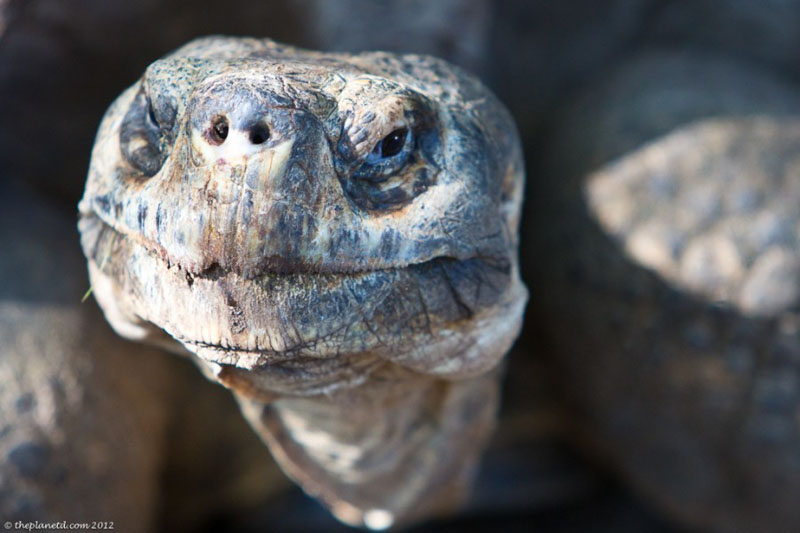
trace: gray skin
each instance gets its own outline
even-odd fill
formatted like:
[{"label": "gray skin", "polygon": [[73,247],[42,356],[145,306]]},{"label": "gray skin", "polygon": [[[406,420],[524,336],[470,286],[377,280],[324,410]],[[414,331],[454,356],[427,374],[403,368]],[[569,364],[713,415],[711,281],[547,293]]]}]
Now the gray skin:
[{"label": "gray skin", "polygon": [[80,228],[94,293],[111,325],[123,336],[192,354],[208,377],[232,389],[245,415],[287,474],[346,523],[380,528],[449,511],[461,503],[496,415],[500,362],[518,333],[527,293],[519,278],[516,252],[523,177],[521,154],[514,124],[505,109],[479,82],[443,61],[423,56],[320,54],[280,45],[268,40],[212,37],[196,40],[149,66],[143,78],[112,103],[99,129],[80,211]]},{"label": "gray skin", "polygon": [[582,442],[621,471],[639,490],[684,523],[717,531],[797,531],[800,526],[800,418],[798,409],[800,354],[798,307],[800,303],[800,188],[797,180],[800,158],[800,100],[796,89],[757,70],[709,54],[645,53],[578,98],[560,117],[540,179],[531,184],[531,233],[525,251],[535,257],[526,278],[534,288],[530,323],[540,339],[554,381],[573,410],[573,421]]}]

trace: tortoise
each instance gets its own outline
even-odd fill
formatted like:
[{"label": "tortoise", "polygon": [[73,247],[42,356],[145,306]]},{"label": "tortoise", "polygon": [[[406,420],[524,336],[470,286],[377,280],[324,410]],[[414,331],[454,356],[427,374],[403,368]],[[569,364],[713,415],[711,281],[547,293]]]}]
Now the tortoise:
[{"label": "tortoise", "polygon": [[[344,522],[376,528],[408,523],[452,510],[463,495],[493,422],[502,358],[516,334],[525,298],[516,261],[522,166],[514,124],[494,97],[475,80],[446,63],[422,56],[316,54],[264,40],[211,38],[195,41],[157,63],[109,109],[97,139],[79,223],[94,292],[109,321],[122,335],[193,356],[209,377],[233,389],[245,415],[292,477]],[[525,334],[546,364],[542,367],[520,348],[512,356],[509,385],[539,378],[524,371],[543,372],[566,401],[569,429],[682,524],[722,529],[791,529],[797,524],[796,419],[793,403],[797,335],[793,325],[796,244],[791,229],[796,125],[769,117],[796,112],[795,96],[781,82],[715,58],[661,56],[641,58],[561,115],[546,151],[551,157],[528,182],[522,270],[532,293]],[[421,329],[405,307],[382,310],[374,321],[391,334],[416,329],[424,348],[415,360],[407,342],[388,346],[367,328],[378,344],[358,348],[360,357],[382,345],[379,363],[348,369],[326,367],[319,351],[341,355],[343,349],[321,339],[307,315],[334,304],[339,276],[396,276],[398,300],[413,307],[414,292],[398,269],[427,284],[418,301],[436,301],[434,325],[455,319],[465,339],[473,338],[481,312],[499,321],[484,331],[497,345],[465,359],[430,347],[431,326]],[[353,239],[342,227],[376,218],[393,224],[461,175],[475,188],[461,198],[438,198],[445,205],[469,213],[438,236],[454,250],[477,235],[488,237],[476,268],[474,250],[440,258],[447,266],[408,267],[421,250]],[[313,333],[316,343],[295,342],[291,360],[276,357],[279,350],[210,341],[194,325],[226,324],[240,342],[254,324],[263,331],[289,317],[302,325],[279,333],[281,343]],[[249,217],[245,191],[276,196],[275,186],[292,189],[277,214],[262,210],[263,219],[232,240],[211,227],[239,227],[220,214],[237,203],[236,216]],[[318,217],[336,197],[345,203],[323,219],[345,236],[331,248],[301,237],[320,230]],[[434,440],[422,445],[383,433],[386,413],[418,419],[398,421]],[[382,438],[392,452],[371,462],[354,460],[370,448],[368,438]],[[156,354],[146,353],[164,389],[176,373]],[[709,115],[755,114],[761,116],[698,123],[662,138],[672,128]],[[383,460],[406,474],[378,481],[364,474]],[[264,164],[254,173],[228,162],[238,151]],[[36,446],[26,445],[15,456],[19,465],[38,466]],[[428,470],[396,459],[402,447],[428,461]],[[314,301],[301,287],[313,278],[328,296]],[[278,169],[259,159],[283,146]],[[388,269],[380,245],[404,259]],[[192,290],[205,293],[206,305],[186,304]],[[264,319],[264,300],[286,307]],[[749,241],[764,224],[768,235],[758,246]],[[695,225],[679,226],[688,205]],[[198,184],[188,178],[204,171],[213,178]],[[420,208],[414,221],[439,220]],[[722,196],[716,207],[690,202]],[[335,336],[346,344],[366,332]],[[713,188],[727,176],[726,195]],[[510,410],[538,408],[523,401]],[[725,268],[739,254],[739,268]],[[357,250],[361,264],[347,263]],[[327,186],[311,178],[328,175]],[[370,432],[355,431],[366,420]],[[755,464],[752,452],[766,452]]]},{"label": "tortoise", "polygon": [[437,59],[372,53],[350,56],[317,54],[263,40],[210,37],[194,41],[149,66],[144,76],[111,106],[99,130],[80,211],[80,229],[94,293],[115,331],[130,339],[187,349],[208,376],[234,391],[244,415],[260,434],[285,472],[345,523],[381,528],[450,510],[461,501],[494,419],[498,395],[498,364],[519,332],[527,293],[519,278],[516,239],[522,191],[522,151],[510,116],[482,84]]}]

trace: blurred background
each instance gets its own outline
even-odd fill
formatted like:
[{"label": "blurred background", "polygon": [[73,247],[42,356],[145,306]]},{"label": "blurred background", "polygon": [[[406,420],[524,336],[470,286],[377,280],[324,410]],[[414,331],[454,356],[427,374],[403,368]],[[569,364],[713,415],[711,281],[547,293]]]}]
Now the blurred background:
[{"label": "blurred background", "polygon": [[[788,433],[775,437],[791,471],[776,482],[780,461],[767,475],[739,465],[772,449],[744,446],[724,459],[731,465],[706,475],[736,482],[682,482],[648,469],[673,470],[679,478],[703,469],[707,462],[697,421],[660,411],[662,403],[714,418],[701,390],[723,387],[716,381],[670,387],[657,400],[646,396],[639,404],[655,406],[631,416],[624,431],[616,431],[617,420],[604,414],[618,404],[583,382],[582,371],[613,382],[605,370],[621,363],[612,357],[596,368],[576,355],[598,361],[614,347],[574,345],[554,331],[607,315],[600,301],[583,316],[583,293],[557,293],[561,279],[550,273],[572,264],[551,259],[559,251],[536,228],[569,226],[587,214],[585,207],[555,209],[586,175],[702,118],[750,115],[788,117],[800,110],[800,0],[293,0],[277,1],[140,0],[0,0],[0,300],[0,348],[9,364],[0,373],[0,516],[100,517],[96,511],[103,508],[134,529],[273,531],[346,530],[282,477],[223,389],[206,382],[187,362],[130,345],[111,334],[92,303],[78,303],[88,284],[74,224],[96,126],[110,101],[139,77],[148,63],[194,37],[209,34],[261,36],[307,48],[336,51],[382,50],[437,55],[476,74],[499,96],[516,118],[525,151],[528,183],[521,249],[524,274],[532,296],[524,333],[512,352],[500,428],[483,464],[473,500],[462,516],[417,527],[417,531],[461,531],[468,527],[489,531],[673,531],[739,528],[729,506],[756,508],[744,526],[764,525],[761,498],[771,499],[768,487],[782,486],[787,501],[798,495],[795,382],[763,385],[769,394],[781,386],[790,392],[785,411],[770,411],[778,421],[795,420]],[[797,298],[751,319],[724,290],[704,292],[705,280],[685,287],[634,253],[635,273],[612,281],[637,279],[640,262],[687,301],[692,314],[731,304],[733,311],[686,341],[694,350],[714,351],[701,345],[738,319],[736,328],[774,328],[785,321]],[[786,243],[783,249],[797,252],[795,213],[787,207]],[[663,431],[659,442],[685,441],[664,455],[646,437]],[[75,495],[64,512],[53,507],[54,493]],[[666,146],[653,156],[680,161],[686,153]],[[790,331],[780,338],[787,351],[797,353],[797,334]],[[725,270],[712,248],[700,267]],[[85,488],[76,472],[92,472],[102,483]],[[702,155],[707,138],[689,136],[688,146]],[[637,303],[656,293],[616,290]],[[708,174],[702,165],[685,171],[688,182]],[[796,283],[792,266],[779,293],[791,292]],[[578,239],[597,231],[614,233],[589,221]],[[759,184],[763,209],[769,210],[770,187]],[[777,157],[794,157],[794,140]],[[792,358],[780,375],[794,372],[798,361]],[[729,285],[737,290],[745,283],[743,274]],[[740,393],[719,393],[721,404]],[[736,153],[724,160],[737,169]],[[644,419],[658,420],[659,429],[649,427]],[[638,307],[622,309],[622,321]],[[618,325],[597,334],[606,339]]]}]

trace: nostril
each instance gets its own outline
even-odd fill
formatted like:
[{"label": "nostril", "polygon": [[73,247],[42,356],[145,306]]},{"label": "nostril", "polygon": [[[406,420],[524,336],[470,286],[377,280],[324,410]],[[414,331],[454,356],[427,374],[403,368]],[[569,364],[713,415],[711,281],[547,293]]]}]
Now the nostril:
[{"label": "nostril", "polygon": [[257,145],[262,144],[268,140],[270,136],[270,130],[266,125],[262,124],[258,124],[253,126],[249,134],[249,139],[251,143]]},{"label": "nostril", "polygon": [[215,116],[211,122],[211,126],[207,132],[206,135],[208,139],[212,144],[221,145],[227,137],[229,132],[229,127],[227,119],[223,116]]}]

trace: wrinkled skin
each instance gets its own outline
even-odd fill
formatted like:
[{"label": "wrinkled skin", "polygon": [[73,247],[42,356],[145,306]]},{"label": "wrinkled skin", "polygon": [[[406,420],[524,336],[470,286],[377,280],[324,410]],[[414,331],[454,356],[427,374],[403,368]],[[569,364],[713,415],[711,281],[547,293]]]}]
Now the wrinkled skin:
[{"label": "wrinkled skin", "polygon": [[519,280],[516,251],[523,173],[516,131],[506,111],[480,83],[442,61],[427,57],[383,54],[323,55],[255,39],[209,38],[196,40],[156,63],[111,106],[99,128],[78,223],[96,297],[115,330],[126,337],[193,353],[207,376],[234,390],[246,417],[262,437],[286,472],[348,524],[382,527],[452,510],[462,499],[496,415],[500,362],[519,331],[527,291]]}]

